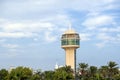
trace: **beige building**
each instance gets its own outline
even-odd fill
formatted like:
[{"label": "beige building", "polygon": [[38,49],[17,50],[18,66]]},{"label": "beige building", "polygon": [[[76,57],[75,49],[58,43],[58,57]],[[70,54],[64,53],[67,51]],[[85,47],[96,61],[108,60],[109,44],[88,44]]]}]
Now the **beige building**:
[{"label": "beige building", "polygon": [[66,56],[66,64],[67,66],[71,66],[72,69],[76,71],[76,49],[79,48],[79,42],[80,38],[78,33],[72,29],[70,29],[68,30],[62,34],[61,41],[61,47],[65,50]]}]

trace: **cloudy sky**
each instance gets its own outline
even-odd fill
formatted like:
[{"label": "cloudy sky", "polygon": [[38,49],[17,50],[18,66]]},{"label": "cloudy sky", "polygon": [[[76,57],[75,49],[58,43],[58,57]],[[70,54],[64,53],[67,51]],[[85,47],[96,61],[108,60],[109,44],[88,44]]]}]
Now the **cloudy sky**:
[{"label": "cloudy sky", "polygon": [[80,44],[80,48],[77,51],[77,63],[85,62],[91,65],[99,66],[107,64],[107,62],[111,61],[115,61],[116,63],[120,64],[120,1],[118,0],[0,0],[0,68],[7,68],[7,69],[11,66],[24,66],[31,67],[35,69],[39,69],[47,70],[54,69],[54,64],[55,66],[56,62],[60,65],[64,65],[65,63],[65,53],[63,49],[61,49],[61,41],[60,43],[62,33],[69,28],[68,27],[69,23],[73,24],[72,25],[72,28],[77,31],[80,35],[81,40]]}]

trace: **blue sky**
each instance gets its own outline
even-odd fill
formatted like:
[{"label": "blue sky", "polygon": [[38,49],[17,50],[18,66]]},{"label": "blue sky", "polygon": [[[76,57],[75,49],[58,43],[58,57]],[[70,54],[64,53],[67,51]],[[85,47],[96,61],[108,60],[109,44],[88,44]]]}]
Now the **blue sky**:
[{"label": "blue sky", "polygon": [[80,35],[81,40],[80,43],[80,47],[77,51],[77,63],[85,62],[86,64],[98,66],[105,65],[110,61],[114,61],[119,64],[120,64],[120,1],[118,0],[0,0],[0,68],[7,68],[7,69],[11,66],[25,66],[37,69],[49,70],[54,69],[54,64],[55,66],[56,62],[60,65],[64,65],[65,63],[65,53],[63,49],[61,49],[61,41],[60,43],[61,36],[64,31],[68,29],[68,26],[70,22],[72,24],[72,28],[76,30]]}]

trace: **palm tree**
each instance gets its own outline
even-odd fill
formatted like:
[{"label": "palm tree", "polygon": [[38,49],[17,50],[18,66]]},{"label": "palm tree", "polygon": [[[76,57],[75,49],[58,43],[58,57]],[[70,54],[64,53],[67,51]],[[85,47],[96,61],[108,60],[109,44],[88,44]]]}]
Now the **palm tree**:
[{"label": "palm tree", "polygon": [[[70,66],[64,66],[66,67],[62,67],[55,70],[54,76],[54,80],[73,80],[74,79],[73,72],[73,71]],[[50,80],[51,80],[51,79],[50,78]]]},{"label": "palm tree", "polygon": [[108,76],[111,80],[112,79],[114,75],[118,74],[119,71],[117,65],[119,65],[114,62],[110,61],[108,64],[109,74],[108,72]]},{"label": "palm tree", "polygon": [[80,63],[78,69],[79,75],[78,75],[80,79],[83,79],[84,80],[88,72],[87,73],[88,64],[84,63]]},{"label": "palm tree", "polygon": [[90,66],[90,74],[93,78],[97,72],[97,67],[95,66]]},{"label": "palm tree", "polygon": [[112,80],[114,76],[118,74],[119,72],[117,65],[115,62],[110,61],[110,63],[109,61],[107,66],[101,66],[101,68],[99,69],[101,77],[104,79],[107,79]]},{"label": "palm tree", "polygon": [[99,70],[99,73],[102,78],[105,79],[108,77],[108,66],[101,66]]}]

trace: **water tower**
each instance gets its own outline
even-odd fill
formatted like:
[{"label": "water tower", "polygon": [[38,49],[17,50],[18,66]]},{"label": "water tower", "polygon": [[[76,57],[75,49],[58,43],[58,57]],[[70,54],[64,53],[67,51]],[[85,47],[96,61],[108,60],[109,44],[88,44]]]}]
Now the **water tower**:
[{"label": "water tower", "polygon": [[71,66],[71,67],[75,72],[76,70],[76,49],[80,47],[79,45],[80,41],[79,43],[80,39],[79,34],[74,30],[70,28],[62,34],[61,41],[61,47],[65,50],[66,56],[65,55],[66,64],[67,66]]}]

